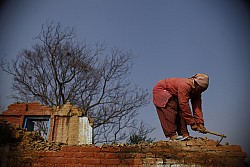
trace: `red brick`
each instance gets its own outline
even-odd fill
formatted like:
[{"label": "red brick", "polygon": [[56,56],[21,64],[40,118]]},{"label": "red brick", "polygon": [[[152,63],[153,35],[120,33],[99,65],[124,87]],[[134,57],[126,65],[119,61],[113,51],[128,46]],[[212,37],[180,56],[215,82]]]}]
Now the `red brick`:
[{"label": "red brick", "polygon": [[118,159],[102,159],[101,162],[101,164],[108,165],[117,165],[121,164],[120,160]]},{"label": "red brick", "polygon": [[142,164],[142,160],[140,159],[123,159],[121,160],[122,164],[127,165],[141,165]]},{"label": "red brick", "polygon": [[161,151],[165,152],[165,148],[157,147],[144,147],[142,150],[142,152],[163,152]]},{"label": "red brick", "polygon": [[207,146],[215,146],[219,143],[217,141],[211,140],[207,140],[206,143]]},{"label": "red brick", "polygon": [[41,167],[55,167],[55,164],[51,163],[43,163],[42,162]]},{"label": "red brick", "polygon": [[186,142],[187,147],[188,146],[192,146],[196,145],[196,144],[195,140],[190,140]]},{"label": "red brick", "polygon": [[196,146],[200,146],[205,145],[205,141],[201,139],[196,139],[195,142]]},{"label": "red brick", "polygon": [[79,163],[78,158],[74,157],[71,158],[65,157],[63,159],[62,157],[61,163],[68,164],[75,164]]},{"label": "red brick", "polygon": [[32,163],[32,167],[41,167],[44,166],[40,163]]},{"label": "red brick", "polygon": [[137,153],[143,151],[144,151],[147,150],[145,149],[149,147],[143,147],[145,148],[142,150],[140,146],[136,146],[132,145],[133,146],[128,146],[120,148],[120,152],[123,153],[131,153],[129,152]]},{"label": "red brick", "polygon": [[181,142],[175,141],[171,141],[171,140],[167,142],[167,147],[170,147],[168,146],[172,147],[176,147],[182,145],[179,143],[187,142],[185,141]]},{"label": "red brick", "polygon": [[100,152],[99,154],[98,152],[96,153],[95,151],[94,156],[96,158],[104,158],[105,157],[105,153]]},{"label": "red brick", "polygon": [[101,150],[103,152],[120,152],[120,148],[119,147],[115,147],[110,146],[106,147],[102,147]]},{"label": "red brick", "polygon": [[64,157],[65,153],[63,152],[54,152],[48,151],[50,152],[45,152],[41,155],[43,156],[50,157]]},{"label": "red brick", "polygon": [[77,155],[79,158],[85,158],[83,157],[90,158],[94,157],[94,152],[78,152]]},{"label": "red brick", "polygon": [[203,149],[201,150],[208,151],[223,151],[224,149],[224,148],[220,146],[216,146],[214,145],[212,146],[204,146],[200,147]]},{"label": "red brick", "polygon": [[201,151],[202,148],[199,146],[185,146],[187,147],[182,147],[183,150],[188,151]]},{"label": "red brick", "polygon": [[100,152],[101,148],[96,146],[87,146],[85,147],[79,147],[79,151],[82,152]]},{"label": "red brick", "polygon": [[23,119],[21,116],[10,116],[6,115],[2,116],[0,114],[0,118],[5,120],[14,124],[22,125]]},{"label": "red brick", "polygon": [[83,165],[79,163],[77,164],[65,164],[64,167],[83,167]]},{"label": "red brick", "polygon": [[151,153],[146,153],[146,157],[149,158],[155,158],[155,154]]},{"label": "red brick", "polygon": [[60,149],[63,151],[68,152],[78,152],[79,150],[79,146],[64,146]]},{"label": "red brick", "polygon": [[118,157],[118,155],[114,153],[106,153],[105,156],[106,159],[114,159]]},{"label": "red brick", "polygon": [[244,152],[226,152],[226,155],[232,157],[241,157],[246,158],[247,156],[248,155]]},{"label": "red brick", "polygon": [[39,161],[45,163],[49,163],[54,164],[63,160],[65,158],[57,157],[44,157],[40,159],[39,160]]},{"label": "red brick", "polygon": [[156,158],[145,158],[144,160],[143,158],[143,162],[147,164],[155,164],[156,160]]},{"label": "red brick", "polygon": [[95,165],[101,164],[100,161],[101,163],[100,159],[90,158],[80,158],[79,161],[81,164],[93,165],[97,164]]},{"label": "red brick", "polygon": [[[119,153],[118,155],[119,159],[125,159],[134,158],[139,154],[135,153]],[[144,153],[143,155],[145,155]]]},{"label": "red brick", "polygon": [[168,146],[167,141],[159,141],[155,143],[157,147],[164,147]]},{"label": "red brick", "polygon": [[182,158],[186,157],[186,153],[182,152],[180,152],[176,154],[176,156]]},{"label": "red brick", "polygon": [[219,157],[223,158],[227,156],[226,152],[222,151],[217,151],[213,150],[215,151],[210,151],[207,153],[214,154],[218,157]]},{"label": "red brick", "polygon": [[65,158],[74,157],[78,157],[78,153],[80,152],[65,152],[64,155]]},{"label": "red brick", "polygon": [[147,156],[145,154],[139,153],[135,155],[135,158],[145,158]]},{"label": "red brick", "polygon": [[242,152],[242,148],[240,146],[236,145],[232,145],[228,146],[222,146],[223,148],[223,150],[228,151],[241,152]]},{"label": "red brick", "polygon": [[[95,167],[106,167],[106,165],[98,164],[99,165],[95,165]],[[120,166],[119,165],[119,167],[120,167]]]}]

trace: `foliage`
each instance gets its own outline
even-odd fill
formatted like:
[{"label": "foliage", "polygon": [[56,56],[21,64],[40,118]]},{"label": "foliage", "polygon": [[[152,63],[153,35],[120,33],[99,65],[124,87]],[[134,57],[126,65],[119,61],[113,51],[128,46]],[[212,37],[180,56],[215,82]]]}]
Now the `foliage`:
[{"label": "foliage", "polygon": [[153,138],[148,138],[148,136],[147,135],[152,132],[155,128],[150,127],[142,121],[138,129],[136,130],[138,131],[132,131],[132,133],[130,135],[128,140],[127,141],[128,144],[137,144],[145,142],[150,143],[152,143],[155,139],[156,138],[151,139]]}]

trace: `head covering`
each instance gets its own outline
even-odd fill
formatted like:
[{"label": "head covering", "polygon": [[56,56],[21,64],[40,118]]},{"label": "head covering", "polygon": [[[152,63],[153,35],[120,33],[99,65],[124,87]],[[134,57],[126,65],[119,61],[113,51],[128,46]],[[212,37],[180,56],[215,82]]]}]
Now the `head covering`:
[{"label": "head covering", "polygon": [[204,74],[201,74],[199,73],[194,75],[190,78],[194,78],[194,79],[197,83],[197,84],[206,89],[208,88],[209,83],[209,79],[208,75]]}]

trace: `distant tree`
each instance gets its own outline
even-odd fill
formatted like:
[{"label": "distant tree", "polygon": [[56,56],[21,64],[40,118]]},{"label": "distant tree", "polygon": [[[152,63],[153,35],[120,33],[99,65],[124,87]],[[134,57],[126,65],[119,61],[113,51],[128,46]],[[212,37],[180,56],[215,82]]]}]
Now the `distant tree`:
[{"label": "distant tree", "polygon": [[46,137],[48,133],[48,121],[33,121],[34,125],[34,132],[35,130],[38,134],[46,139]]},{"label": "distant tree", "polygon": [[74,28],[64,28],[59,24],[55,24],[52,22],[47,22],[42,27],[40,34],[35,38],[38,42],[29,49],[22,49],[15,60],[11,64],[1,62],[2,69],[13,77],[12,87],[15,93],[12,97],[19,101],[29,102],[34,101],[38,101],[44,105],[55,106],[60,106],[69,101],[80,108],[81,108],[84,114],[94,119],[94,139],[95,143],[111,143],[120,141],[128,138],[128,128],[136,128],[136,117],[138,114],[138,109],[145,106],[149,103],[149,94],[148,92],[132,84],[128,77],[132,69],[132,61],[134,57],[131,51],[127,51],[117,48],[108,48],[104,43],[92,44],[85,42],[80,42],[76,40],[76,32]]},{"label": "distant tree", "polygon": [[0,114],[4,109],[4,107],[0,105]]},{"label": "distant tree", "polygon": [[151,127],[150,127],[142,121],[140,124],[139,128],[137,129],[135,130],[137,131],[132,131],[132,132],[129,137],[127,141],[128,144],[137,144],[145,142],[150,143],[154,141],[156,139],[154,138],[149,138],[147,135],[152,132],[155,128]]}]

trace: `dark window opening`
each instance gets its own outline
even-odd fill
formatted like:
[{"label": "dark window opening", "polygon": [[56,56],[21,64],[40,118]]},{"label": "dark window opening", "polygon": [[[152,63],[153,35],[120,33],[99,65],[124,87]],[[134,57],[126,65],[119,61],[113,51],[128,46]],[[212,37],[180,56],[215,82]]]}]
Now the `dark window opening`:
[{"label": "dark window opening", "polygon": [[30,117],[25,117],[24,121],[23,128],[27,129],[27,131],[34,131],[38,133],[39,135],[43,137],[47,140],[48,140],[49,133],[50,121],[50,117],[48,116],[28,116]]}]

